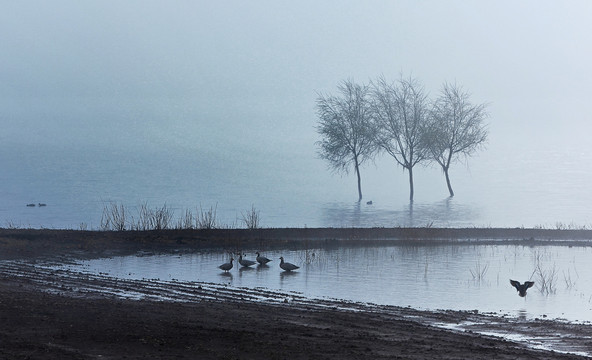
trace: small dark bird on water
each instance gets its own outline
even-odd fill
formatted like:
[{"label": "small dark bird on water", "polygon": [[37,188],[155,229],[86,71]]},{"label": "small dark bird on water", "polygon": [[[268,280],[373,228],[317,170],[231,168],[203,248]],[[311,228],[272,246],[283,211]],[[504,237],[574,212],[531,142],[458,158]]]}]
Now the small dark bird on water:
[{"label": "small dark bird on water", "polygon": [[290,272],[290,271],[298,269],[300,267],[291,263],[285,262],[283,257],[280,257],[281,262],[280,264],[280,268],[286,271]]},{"label": "small dark bird on water", "polygon": [[249,260],[245,259],[242,258],[242,254],[240,254],[239,259],[239,263],[244,267],[249,267],[255,264],[257,262]]},{"label": "small dark bird on water", "polygon": [[527,289],[531,287],[535,284],[533,281],[527,281],[523,283],[525,284],[521,284],[517,281],[513,280],[510,279],[510,284],[516,288],[518,292],[520,297],[525,297]]},{"label": "small dark bird on water", "polygon": [[261,256],[259,252],[256,252],[257,258],[256,256],[256,260],[259,264],[264,265],[266,265],[268,262],[273,261],[262,255]]},{"label": "small dark bird on water", "polygon": [[225,263],[219,266],[220,269],[226,272],[227,272],[232,269],[233,265],[233,263],[232,263],[234,259],[231,256],[229,263]]}]

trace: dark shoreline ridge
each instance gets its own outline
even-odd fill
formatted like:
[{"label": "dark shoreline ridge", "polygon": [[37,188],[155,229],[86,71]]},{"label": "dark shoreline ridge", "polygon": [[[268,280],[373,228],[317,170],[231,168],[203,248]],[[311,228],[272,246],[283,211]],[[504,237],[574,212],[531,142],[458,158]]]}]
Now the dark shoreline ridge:
[{"label": "dark shoreline ridge", "polygon": [[0,228],[0,259],[71,254],[75,256],[92,257],[107,255],[132,253],[136,251],[161,251],[185,249],[238,249],[257,248],[274,249],[283,248],[294,249],[316,246],[382,246],[390,242],[399,244],[409,242],[419,245],[424,245],[457,242],[468,242],[480,244],[501,243],[511,243],[531,246],[540,245],[554,245],[587,246],[592,242],[592,230],[529,229],[525,228],[266,228],[250,230],[246,229],[182,229],[138,231],[133,230],[119,231],[99,231],[44,229],[10,229]]}]

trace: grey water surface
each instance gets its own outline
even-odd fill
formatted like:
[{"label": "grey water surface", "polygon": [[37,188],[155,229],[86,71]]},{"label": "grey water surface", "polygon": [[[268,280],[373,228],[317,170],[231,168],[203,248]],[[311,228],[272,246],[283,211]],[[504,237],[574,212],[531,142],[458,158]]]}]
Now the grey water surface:
[{"label": "grey water surface", "polygon": [[[449,198],[441,171],[435,168],[418,168],[415,172],[415,202],[409,203],[407,174],[387,159],[365,169],[363,173],[364,200],[358,203],[354,176],[332,175],[321,160],[315,158],[313,145],[305,149],[285,149],[271,156],[264,155],[244,158],[228,149],[221,149],[220,155],[175,151],[156,153],[133,151],[121,153],[100,148],[76,149],[67,146],[12,148],[0,144],[0,160],[3,170],[0,174],[0,227],[68,228],[99,229],[103,210],[111,203],[126,206],[128,227],[137,218],[140,205],[146,204],[153,209],[166,205],[173,213],[176,222],[188,209],[195,215],[213,208],[219,227],[243,227],[242,214],[253,207],[259,212],[261,227],[395,227],[399,226],[584,228],[591,226],[592,194],[588,186],[592,181],[592,150],[582,145],[566,148],[518,150],[506,147],[497,148],[472,159],[470,168],[459,163],[451,172],[456,195]],[[45,207],[26,207],[28,203],[47,203]]]},{"label": "grey water surface", "polygon": [[[263,254],[274,260],[267,266],[242,267],[237,263],[228,273],[218,269],[218,265],[228,261],[231,254],[223,252],[192,253],[172,255],[128,256],[82,261],[75,265],[63,265],[75,270],[96,273],[129,279],[159,279],[163,281],[189,281],[219,283],[235,287],[262,288],[300,293],[308,297],[329,297],[354,301],[403,306],[425,309],[475,310],[503,315],[532,318],[565,319],[571,321],[592,321],[592,268],[588,265],[592,247],[546,246],[533,247],[517,245],[462,245],[358,247],[288,251],[270,251]],[[535,281],[535,286],[529,289],[526,297],[522,299],[508,281],[512,278],[521,282],[528,280]],[[302,268],[292,272],[284,272],[279,268],[280,256]],[[255,250],[247,250],[244,258],[255,260]]]}]

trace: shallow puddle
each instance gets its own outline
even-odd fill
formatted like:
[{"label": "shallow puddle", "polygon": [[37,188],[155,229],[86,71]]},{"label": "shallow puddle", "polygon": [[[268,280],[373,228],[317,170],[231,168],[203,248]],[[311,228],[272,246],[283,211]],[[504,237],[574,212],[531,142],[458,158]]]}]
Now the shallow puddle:
[{"label": "shallow puddle", "polygon": [[[474,310],[523,318],[565,319],[569,321],[592,321],[592,267],[588,264],[592,254],[591,247],[496,245],[449,244],[445,245],[365,247],[361,246],[331,249],[318,248],[295,251],[269,251],[262,254],[274,260],[267,266],[242,267],[236,262],[229,272],[222,272],[217,266],[228,261],[231,254],[223,252],[193,253],[170,255],[142,255],[96,259],[63,266],[71,270],[103,274],[126,279],[158,279],[162,281],[197,281],[230,285],[234,287],[259,288],[300,293],[308,297],[327,297],[386,305],[408,306],[420,309]],[[520,298],[508,279],[535,281],[535,286],[529,289],[526,298]],[[284,272],[279,268],[280,256],[301,267],[293,272]],[[246,259],[255,260],[255,249],[243,250]]]}]

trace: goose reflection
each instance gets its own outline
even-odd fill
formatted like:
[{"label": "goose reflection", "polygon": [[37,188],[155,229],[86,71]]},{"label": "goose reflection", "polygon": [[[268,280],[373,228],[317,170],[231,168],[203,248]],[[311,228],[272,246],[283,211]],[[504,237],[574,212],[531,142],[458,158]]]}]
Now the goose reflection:
[{"label": "goose reflection", "polygon": [[266,270],[270,268],[270,266],[266,264],[261,264],[257,265],[256,269],[257,271]]},{"label": "goose reflection", "polygon": [[284,280],[284,278],[288,278],[296,275],[300,273],[297,272],[287,271],[284,271],[280,272],[280,280]]},{"label": "goose reflection", "polygon": [[233,276],[231,272],[223,272],[219,273],[219,276],[230,279],[231,281],[233,278]]},{"label": "goose reflection", "polygon": [[239,274],[242,275],[242,273],[246,271],[247,272],[256,270],[254,268],[246,266],[244,266],[239,268]]}]

